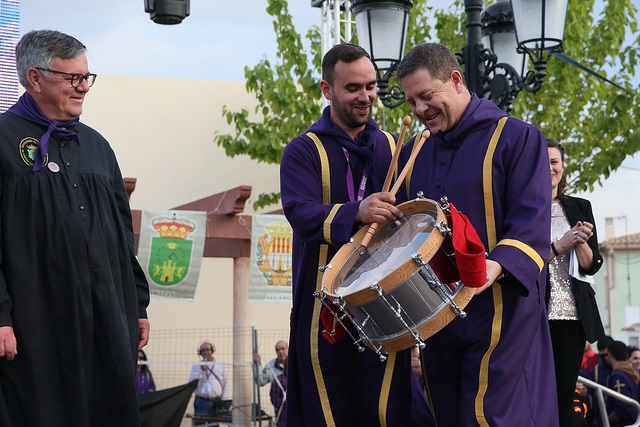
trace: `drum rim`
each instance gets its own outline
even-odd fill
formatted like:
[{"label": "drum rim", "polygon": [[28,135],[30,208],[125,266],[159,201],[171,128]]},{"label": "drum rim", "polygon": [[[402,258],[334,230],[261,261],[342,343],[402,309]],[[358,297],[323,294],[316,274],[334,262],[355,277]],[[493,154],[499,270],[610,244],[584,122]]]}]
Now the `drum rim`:
[{"label": "drum rim", "polygon": [[[334,290],[341,268],[335,269],[332,264],[336,260],[340,267],[356,249],[360,249],[360,243],[368,231],[368,227],[363,227],[352,237],[351,241],[343,245],[332,258],[323,274],[322,281],[322,290],[328,297],[335,299],[340,297]],[[388,293],[405,282],[419,270],[420,266],[412,259],[408,259],[394,271],[378,281],[378,285],[384,292]],[[443,222],[446,224],[446,215],[438,203],[430,199],[425,198],[407,201],[396,207],[405,213],[412,213],[428,209],[419,207],[426,204],[435,209],[430,209],[436,211],[436,225]],[[443,233],[432,232],[424,243],[416,253],[420,255],[426,264],[433,257],[444,241],[445,237]],[[352,293],[340,296],[350,305],[359,306],[378,298],[380,294],[368,287]],[[392,222],[388,220],[378,226],[376,233]]]}]

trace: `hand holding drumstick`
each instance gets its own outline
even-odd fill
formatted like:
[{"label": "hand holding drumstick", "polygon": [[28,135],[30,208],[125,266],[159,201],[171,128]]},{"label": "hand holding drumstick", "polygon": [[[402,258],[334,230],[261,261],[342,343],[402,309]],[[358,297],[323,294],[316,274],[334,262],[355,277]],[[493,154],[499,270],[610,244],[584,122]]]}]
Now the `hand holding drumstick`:
[{"label": "hand holding drumstick", "polygon": [[[430,135],[430,130],[424,130],[421,135],[420,139],[415,146],[407,163],[400,174],[394,186],[389,193],[375,193],[378,194],[390,194],[395,202],[395,196],[407,174],[413,165],[417,156],[425,141]],[[388,207],[386,206],[390,214],[393,213],[393,216],[389,215],[382,215],[384,219],[381,221],[376,220],[371,224],[367,233],[363,238],[360,244],[361,247],[366,248],[376,230],[379,223],[389,219],[394,220],[398,217],[402,217],[402,212],[393,206]],[[401,148],[408,123],[407,124],[408,115],[403,122],[403,126],[399,140],[384,185],[388,187],[390,183],[390,179],[396,166],[398,156],[397,154]],[[395,210],[401,213],[399,215],[394,213]],[[382,191],[386,191],[385,187]]]}]

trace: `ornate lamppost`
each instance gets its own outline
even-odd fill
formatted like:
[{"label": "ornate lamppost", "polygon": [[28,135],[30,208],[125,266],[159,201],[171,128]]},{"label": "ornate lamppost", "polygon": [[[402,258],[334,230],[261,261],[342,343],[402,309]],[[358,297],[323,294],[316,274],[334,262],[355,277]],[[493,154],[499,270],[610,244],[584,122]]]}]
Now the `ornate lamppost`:
[{"label": "ornate lamppost", "polygon": [[[467,17],[467,43],[459,57],[465,72],[465,78],[468,88],[479,96],[488,98],[505,111],[510,111],[513,101],[522,90],[534,93],[540,89],[546,74],[547,64],[552,54],[564,50],[562,45],[568,0],[499,0],[482,11],[483,0],[465,0],[465,10]],[[527,70],[527,60],[532,61],[533,69]]]},{"label": "ornate lamppost", "polygon": [[[561,51],[568,0],[500,0],[483,10],[483,0],[464,0],[467,19],[467,43],[458,56],[463,67],[468,88],[479,96],[489,98],[505,111],[510,111],[512,103],[520,91],[525,90],[533,93],[539,90],[546,75],[547,62],[553,53]],[[406,36],[409,11],[413,4],[413,0],[352,0],[351,5],[355,18],[359,42],[371,55],[378,72],[379,96],[385,106],[393,108],[404,102],[404,93],[399,86],[387,87],[403,55],[404,40]],[[527,71],[526,64],[527,58],[532,61],[533,69]]]},{"label": "ornate lamppost", "polygon": [[401,88],[396,85],[389,87],[389,82],[403,56],[406,36],[408,25],[409,12],[413,5],[413,0],[352,0],[351,5],[354,14],[359,44],[370,54],[377,71],[378,96],[384,105],[390,108],[398,106],[405,101],[405,95]]}]

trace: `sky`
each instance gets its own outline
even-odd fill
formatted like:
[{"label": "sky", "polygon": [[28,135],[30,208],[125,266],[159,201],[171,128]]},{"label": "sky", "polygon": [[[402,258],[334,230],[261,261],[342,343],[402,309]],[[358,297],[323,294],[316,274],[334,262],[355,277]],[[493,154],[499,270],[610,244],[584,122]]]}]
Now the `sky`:
[{"label": "sky", "polygon": [[[171,26],[154,24],[144,9],[144,0],[119,0],[79,2],[75,0],[21,0],[21,34],[33,29],[54,29],[73,35],[87,46],[90,71],[98,74],[222,80],[244,80],[244,66],[255,66],[264,56],[275,62],[277,46],[271,16],[266,12],[267,0],[191,0],[190,14],[181,24]],[[600,241],[604,240],[605,217],[613,217],[616,236],[640,232],[640,154],[625,160],[620,168],[592,192],[575,194],[591,201],[593,208]],[[289,0],[289,9],[298,32],[304,35],[310,27],[321,24],[321,9],[311,7],[311,0]],[[437,0],[431,3],[437,7],[448,7],[453,1]],[[640,0],[634,0],[639,7]]]}]

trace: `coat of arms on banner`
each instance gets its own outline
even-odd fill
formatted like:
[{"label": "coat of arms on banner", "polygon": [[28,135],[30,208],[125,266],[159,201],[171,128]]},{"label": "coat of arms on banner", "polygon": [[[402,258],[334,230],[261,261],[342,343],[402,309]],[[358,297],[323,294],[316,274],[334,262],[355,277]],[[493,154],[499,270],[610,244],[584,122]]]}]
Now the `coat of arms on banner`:
[{"label": "coat of arms on banner", "polygon": [[256,248],[256,263],[264,278],[269,286],[291,286],[292,235],[292,231],[290,225],[285,222],[277,222],[266,226],[267,233],[259,236]]},{"label": "coat of arms on banner", "polygon": [[170,286],[178,283],[184,279],[187,275],[189,268],[193,246],[193,240],[187,239],[188,235],[192,233],[195,228],[195,224],[188,220],[177,220],[175,213],[172,218],[157,218],[152,221],[153,228],[158,232],[159,236],[152,238],[150,258],[148,268],[148,274],[152,281],[161,286]]},{"label": "coat of arms on banner", "polygon": [[249,276],[249,303],[265,303],[290,304],[292,297],[292,269],[293,235],[291,227],[284,215],[276,214],[255,214],[252,219],[251,248],[251,260]]},{"label": "coat of arms on banner", "polygon": [[140,236],[138,251],[138,259],[149,283],[149,290],[151,295],[162,298],[173,298],[187,300],[193,300],[200,272],[206,237],[206,226],[207,222],[206,211],[191,211],[143,210],[141,215]]}]

